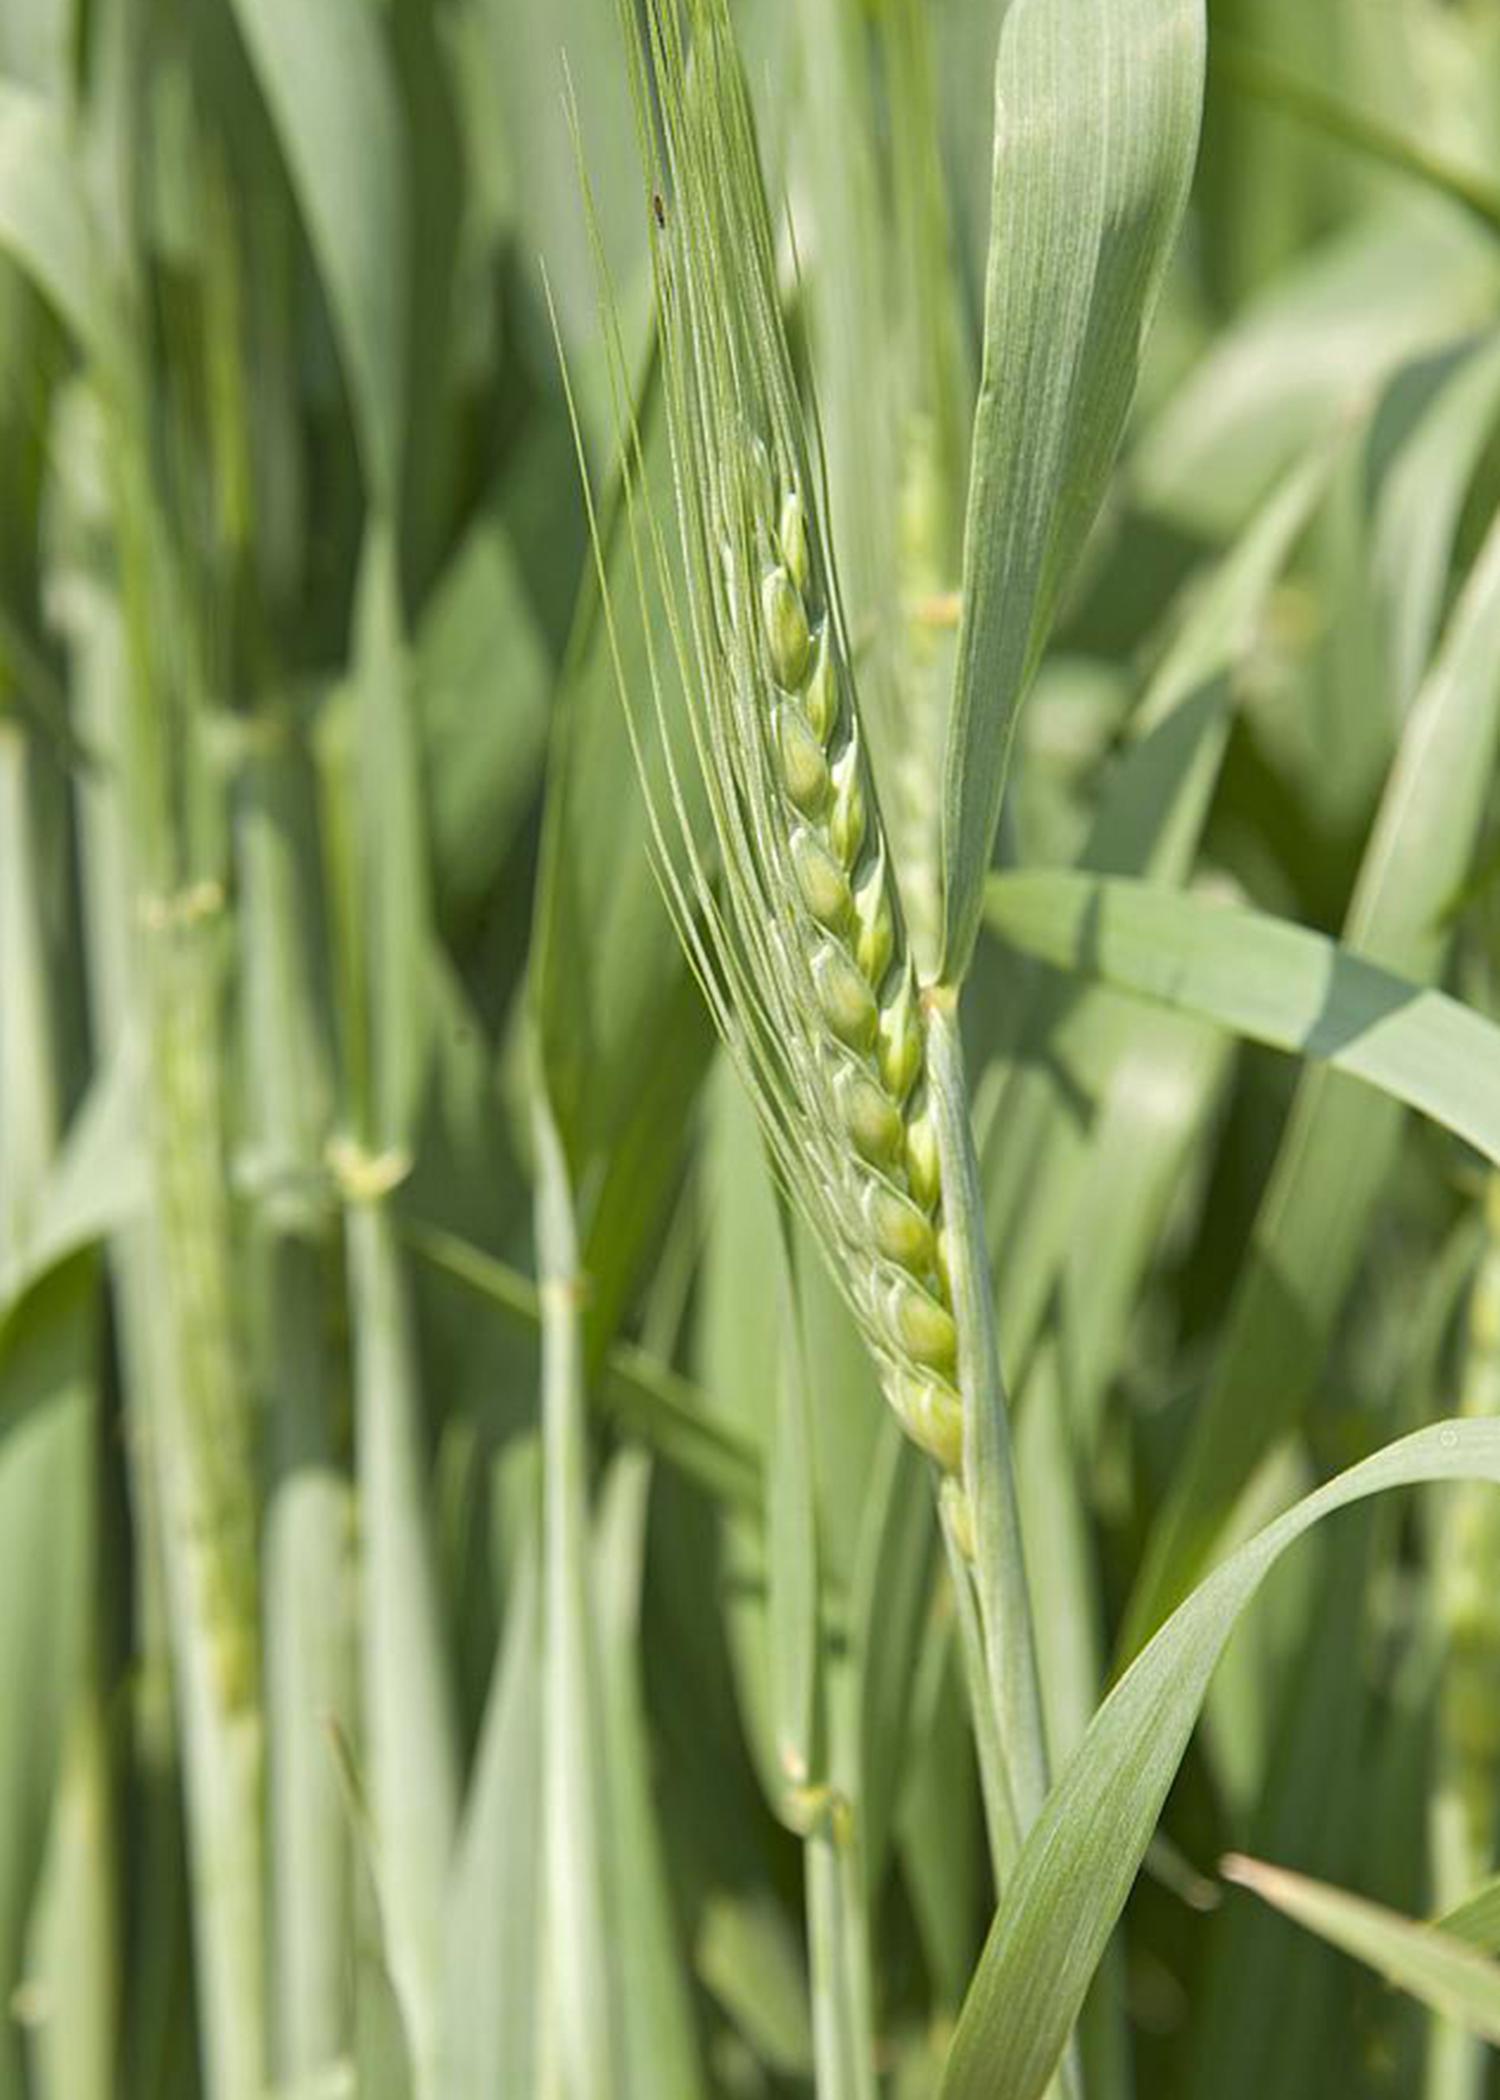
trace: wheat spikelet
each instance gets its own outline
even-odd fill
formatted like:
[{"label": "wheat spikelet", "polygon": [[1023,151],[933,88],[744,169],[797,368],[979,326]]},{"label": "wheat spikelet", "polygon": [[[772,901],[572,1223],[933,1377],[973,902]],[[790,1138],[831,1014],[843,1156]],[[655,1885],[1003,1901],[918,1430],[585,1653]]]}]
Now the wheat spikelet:
[{"label": "wheat spikelet", "polygon": [[950,1471],[961,1464],[962,1425],[937,1142],[928,1096],[923,1005],[860,713],[848,644],[777,296],[773,245],[745,89],[722,0],[652,0],[643,44],[624,10],[647,157],[661,350],[687,588],[686,618],[672,601],[669,566],[645,495],[638,438],[627,486],[634,534],[649,545],[657,586],[666,592],[712,833],[711,855],[695,844],[685,786],[669,769],[671,811],[652,809],[665,893],[713,1011],[754,1097],[779,1177],[823,1243],[905,1429]]}]

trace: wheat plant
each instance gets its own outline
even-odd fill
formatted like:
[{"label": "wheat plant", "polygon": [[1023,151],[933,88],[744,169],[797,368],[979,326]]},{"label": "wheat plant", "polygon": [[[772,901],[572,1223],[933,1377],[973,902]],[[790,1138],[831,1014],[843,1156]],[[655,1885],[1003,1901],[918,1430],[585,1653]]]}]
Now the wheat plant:
[{"label": "wheat plant", "polygon": [[1500,29],[1471,0],[92,0],[9,0],[0,10],[0,2100],[1486,2100],[1500,2031],[1497,763],[1500,759]]}]

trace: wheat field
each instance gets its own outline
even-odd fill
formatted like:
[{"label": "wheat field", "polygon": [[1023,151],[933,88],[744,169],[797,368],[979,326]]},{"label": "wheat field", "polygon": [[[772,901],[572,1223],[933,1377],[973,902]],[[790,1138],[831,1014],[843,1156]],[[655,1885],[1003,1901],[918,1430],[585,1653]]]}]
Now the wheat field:
[{"label": "wheat field", "polygon": [[0,2100],[1488,2100],[1500,2005],[1500,10],[1480,0],[0,0]]}]

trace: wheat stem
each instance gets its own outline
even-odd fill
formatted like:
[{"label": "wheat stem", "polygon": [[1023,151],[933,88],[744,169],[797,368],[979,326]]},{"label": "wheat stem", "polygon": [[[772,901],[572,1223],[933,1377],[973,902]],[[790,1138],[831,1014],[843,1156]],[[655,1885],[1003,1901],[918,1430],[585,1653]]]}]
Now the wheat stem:
[{"label": "wheat stem", "polygon": [[[1437,1608],[1448,1647],[1443,1673],[1432,1818],[1433,1894],[1439,1911],[1456,1908],[1492,1871],[1500,1817],[1500,1619],[1496,1601],[1500,1570],[1500,1513],[1495,1496],[1476,1482],[1448,1490],[1438,1572]],[[1489,1177],[1484,1206],[1486,1235],[1470,1298],[1461,1393],[1461,1413],[1474,1420],[1500,1415],[1500,1175]],[[1486,2085],[1486,2052],[1481,2040],[1452,2022],[1433,2022],[1427,2074],[1427,2100],[1478,2100]]]},{"label": "wheat stem", "polygon": [[[988,1695],[993,1702],[1011,1825],[998,1871],[1006,1873],[1047,1792],[1048,1771],[1032,1617],[1025,1572],[1006,1399],[1000,1364],[984,1219],[954,1000],[946,991],[932,991],[926,1001],[928,1055],[944,1184],[950,1270],[958,1329],[959,1376],[964,1410],[963,1489],[974,1583],[979,1603]],[[947,1520],[951,1528],[958,1513],[950,1493]]]}]

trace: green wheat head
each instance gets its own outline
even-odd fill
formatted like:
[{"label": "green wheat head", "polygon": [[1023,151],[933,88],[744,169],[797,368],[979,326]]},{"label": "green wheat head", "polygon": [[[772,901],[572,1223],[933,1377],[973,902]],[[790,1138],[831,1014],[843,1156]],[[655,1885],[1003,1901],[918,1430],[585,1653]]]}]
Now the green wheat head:
[{"label": "green wheat head", "polygon": [[[713,842],[706,854],[686,814],[692,797],[669,763],[665,796],[643,766],[665,896],[719,1027],[752,1094],[780,1180],[823,1244],[905,1429],[950,1470],[961,1462],[962,1426],[937,1142],[928,1095],[922,1000],[864,731],[832,557],[779,304],[774,245],[746,91],[723,0],[652,0],[643,33],[624,10],[650,195],[659,338],[686,581],[686,616],[677,603],[636,446],[626,485],[632,532],[651,549],[652,587],[665,594]],[[667,744],[659,679],[658,728]]]}]

